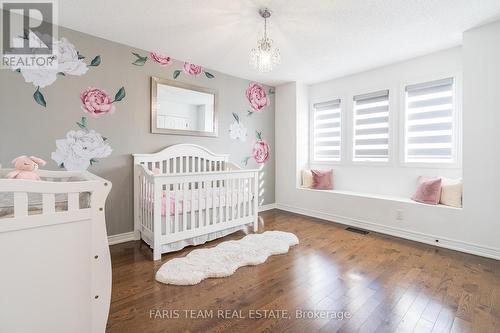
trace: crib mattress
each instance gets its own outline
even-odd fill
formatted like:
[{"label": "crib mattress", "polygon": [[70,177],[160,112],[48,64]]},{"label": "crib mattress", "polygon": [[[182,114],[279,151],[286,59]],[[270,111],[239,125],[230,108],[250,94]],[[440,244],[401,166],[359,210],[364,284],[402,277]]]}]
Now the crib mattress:
[{"label": "crib mattress", "polygon": [[[11,192],[0,192],[0,218],[9,218],[14,217],[14,194]],[[43,213],[42,193],[28,193],[28,215],[35,215]],[[68,203],[67,194],[55,194],[55,212],[67,211],[68,207]],[[80,209],[90,207],[90,192],[83,192],[79,194],[79,205]]]},{"label": "crib mattress", "polygon": [[[186,198],[186,202],[185,206],[186,212],[196,211],[202,209],[216,207],[233,206],[238,203],[238,191],[236,191],[222,187],[217,187],[217,188],[197,190],[199,189],[182,191],[178,192],[177,203],[177,213],[181,215],[184,211],[184,198]],[[165,216],[167,204],[170,206],[170,216],[174,215],[176,207],[175,202],[175,193],[170,192],[170,199],[167,199],[166,191],[164,191],[162,197],[162,215]],[[243,202],[253,201],[253,193],[249,199],[249,193],[240,192],[240,200]]]}]

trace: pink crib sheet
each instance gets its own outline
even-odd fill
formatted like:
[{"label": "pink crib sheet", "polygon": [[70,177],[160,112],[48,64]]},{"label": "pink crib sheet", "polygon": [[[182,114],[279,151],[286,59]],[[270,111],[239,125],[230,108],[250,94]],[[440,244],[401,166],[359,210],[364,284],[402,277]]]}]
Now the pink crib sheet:
[{"label": "pink crib sheet", "polygon": [[[207,205],[209,208],[223,206],[230,206],[238,202],[238,192],[229,190],[226,193],[226,188],[217,188],[209,189],[209,195],[207,199],[206,189],[201,189],[201,201],[198,189],[186,191],[186,211],[189,212],[192,210],[196,211],[200,209],[205,209]],[[170,216],[173,216],[175,212],[175,194],[170,191],[170,200],[167,200],[165,191],[162,197],[162,216],[166,216],[166,209],[167,201],[169,201],[170,209]],[[182,214],[184,210],[184,191],[178,192],[177,211],[178,214]],[[248,201],[248,193],[240,193],[241,201]]]}]

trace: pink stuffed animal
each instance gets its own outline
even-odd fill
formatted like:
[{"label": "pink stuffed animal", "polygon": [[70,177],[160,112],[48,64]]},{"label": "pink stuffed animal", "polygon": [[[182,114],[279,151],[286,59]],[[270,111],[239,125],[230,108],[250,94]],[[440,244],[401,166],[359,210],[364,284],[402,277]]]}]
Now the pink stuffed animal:
[{"label": "pink stuffed animal", "polygon": [[26,156],[20,156],[16,158],[11,162],[15,165],[15,170],[7,174],[7,178],[14,179],[36,180],[40,180],[40,178],[34,171],[38,169],[39,165],[43,167],[46,163],[44,160],[33,156],[28,157]]}]

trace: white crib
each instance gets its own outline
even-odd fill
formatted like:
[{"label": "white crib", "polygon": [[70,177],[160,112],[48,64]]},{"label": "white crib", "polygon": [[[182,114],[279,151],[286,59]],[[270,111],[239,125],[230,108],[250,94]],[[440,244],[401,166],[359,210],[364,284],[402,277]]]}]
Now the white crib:
[{"label": "white crib", "polygon": [[111,297],[111,263],[106,231],[104,209],[106,199],[111,187],[111,183],[87,172],[37,171],[42,181],[19,180],[5,179],[5,175],[12,170],[0,169],[0,262],[2,266],[0,276],[0,332],[57,332],[100,333],[105,332]]},{"label": "white crib", "polygon": [[156,154],[134,154],[134,220],[135,238],[144,240],[153,250],[153,260],[160,260],[162,253],[175,251],[189,245],[197,245],[213,239],[218,238],[246,227],[246,225],[253,225],[254,233],[258,227],[258,170],[244,170],[228,161],[228,155],[217,155],[202,147],[191,144],[180,144],[168,147]]}]

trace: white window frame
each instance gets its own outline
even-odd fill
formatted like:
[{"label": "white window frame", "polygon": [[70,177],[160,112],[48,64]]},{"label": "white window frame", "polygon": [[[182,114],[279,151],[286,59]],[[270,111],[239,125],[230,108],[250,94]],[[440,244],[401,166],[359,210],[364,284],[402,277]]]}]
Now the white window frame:
[{"label": "white window frame", "polygon": [[[402,167],[412,167],[438,169],[458,169],[462,167],[462,76],[458,73],[441,73],[434,75],[421,77],[402,82],[400,89],[400,97],[401,101],[400,106],[400,120],[399,124],[400,128],[399,143],[399,165]],[[412,85],[440,80],[448,78],[452,78],[454,83],[453,94],[453,100],[454,104],[452,136],[453,148],[453,161],[449,163],[437,162],[406,162],[406,139],[407,135],[406,130],[406,87]]]},{"label": "white window frame", "polygon": [[[350,139],[351,155],[349,160],[352,165],[386,166],[392,165],[394,156],[393,149],[393,122],[394,117],[393,112],[393,96],[392,98],[393,90],[391,87],[386,86],[384,87],[377,87],[368,89],[364,89],[354,94],[350,94],[350,114],[351,128]],[[388,125],[388,159],[385,161],[363,160],[355,160],[355,133],[356,129],[355,116],[355,101],[354,99],[356,96],[365,95],[382,91],[386,90],[388,93],[388,108],[389,112]]]},{"label": "white window frame", "polygon": [[[330,97],[315,98],[310,100],[309,109],[309,165],[313,164],[316,165],[337,165],[344,164],[345,156],[344,157],[345,135],[345,99],[341,96],[334,96]],[[323,161],[325,160],[315,160],[314,157],[314,104],[322,103],[327,102],[334,100],[340,100],[340,147],[339,160]]]}]

